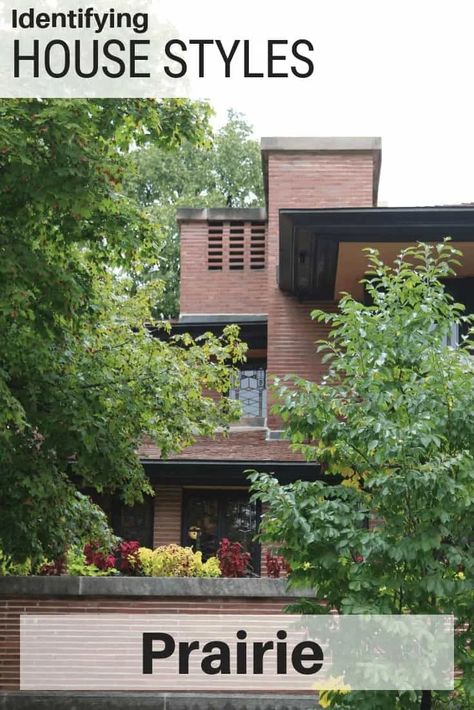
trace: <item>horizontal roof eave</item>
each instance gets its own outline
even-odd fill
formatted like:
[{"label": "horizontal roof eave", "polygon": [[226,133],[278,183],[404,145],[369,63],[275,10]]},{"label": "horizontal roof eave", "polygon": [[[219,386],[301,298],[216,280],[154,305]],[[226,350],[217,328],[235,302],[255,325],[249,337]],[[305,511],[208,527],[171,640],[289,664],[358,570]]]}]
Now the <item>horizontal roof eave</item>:
[{"label": "horizontal roof eave", "polygon": [[303,209],[280,209],[280,231],[289,222],[292,226],[309,227],[327,235],[341,234],[345,236],[358,234],[362,237],[383,236],[383,231],[391,233],[392,237],[399,237],[399,241],[404,241],[403,237],[410,237],[408,241],[420,239],[431,230],[439,236],[450,236],[455,241],[462,232],[464,240],[474,241],[474,207],[470,206],[424,207],[386,207]]},{"label": "horizontal roof eave", "polygon": [[311,208],[281,208],[280,212],[291,213],[312,213],[332,215],[342,214],[367,215],[386,214],[384,215],[407,213],[431,213],[436,214],[453,212],[457,213],[464,211],[468,214],[474,214],[474,203],[460,203],[462,204],[407,206],[384,206],[362,207],[341,207]]},{"label": "horizontal roof eave", "polygon": [[319,462],[311,462],[294,460],[252,459],[247,460],[243,459],[200,459],[194,458],[186,459],[180,458],[156,459],[140,457],[141,463],[149,465],[170,466],[193,466],[197,465],[219,467],[228,466],[226,467],[257,466],[262,465],[266,466],[308,468],[320,467]]},{"label": "horizontal roof eave", "polygon": [[192,221],[256,221],[254,222],[266,221],[267,217],[265,208],[179,208],[177,211],[177,222]]}]

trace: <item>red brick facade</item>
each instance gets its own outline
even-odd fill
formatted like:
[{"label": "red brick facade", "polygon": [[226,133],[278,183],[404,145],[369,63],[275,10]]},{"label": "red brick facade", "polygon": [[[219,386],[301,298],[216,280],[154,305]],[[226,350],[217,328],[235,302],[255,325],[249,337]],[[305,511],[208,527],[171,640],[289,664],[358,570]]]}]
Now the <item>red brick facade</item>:
[{"label": "red brick facade", "polygon": [[156,486],[156,495],[154,499],[154,514],[153,547],[165,545],[180,543],[181,539],[182,494],[183,490],[182,487],[162,486]]},{"label": "red brick facade", "polygon": [[0,597],[0,691],[18,690],[20,682],[20,614],[115,613],[151,614],[156,613],[168,614],[191,613],[270,614],[280,613],[289,602],[294,601],[290,598],[254,597],[179,597],[149,596],[145,598],[119,598],[111,596],[95,597],[38,597],[34,598],[12,595]]},{"label": "red brick facade", "polygon": [[[299,302],[297,298],[281,291],[276,280],[279,263],[279,211],[283,209],[373,207],[376,197],[380,156],[376,141],[355,141],[351,139],[263,139],[262,148],[267,202],[265,220],[248,219],[248,210],[196,211],[194,220],[189,213],[180,217],[181,235],[181,315],[266,314],[268,323],[267,368],[269,379],[291,373],[313,380],[319,380],[324,370],[321,358],[316,352],[315,341],[327,337],[327,328],[312,321],[310,314],[314,308],[335,309],[335,303]],[[262,225],[264,250],[264,269],[251,269],[252,225]],[[209,458],[218,458],[219,447],[210,442],[206,452]],[[281,428],[281,423],[270,413],[267,422],[270,428]],[[237,271],[231,261],[231,252],[242,255]],[[232,436],[229,459],[235,457],[235,445],[240,440]],[[192,458],[196,447],[192,447],[181,457]],[[262,458],[268,458],[269,446],[262,447]],[[252,435],[248,434],[248,447],[252,447]],[[239,456],[249,459],[242,448]],[[203,446],[201,441],[198,448],[201,457]]]},{"label": "red brick facade", "polygon": [[[326,338],[327,330],[322,324],[316,324],[311,320],[310,313],[315,308],[334,309],[335,304],[310,302],[299,303],[296,298],[283,293],[279,288],[275,277],[279,259],[279,209],[295,208],[363,207],[373,205],[374,164],[372,153],[316,152],[289,152],[271,151],[267,153],[268,187],[268,338],[267,369],[270,377],[292,373],[310,380],[319,380],[324,370],[320,355],[316,353],[315,341]],[[270,414],[268,425],[273,428],[279,428],[280,424],[277,418]]]},{"label": "red brick facade", "polygon": [[[315,307],[334,310],[336,302],[303,302],[279,289],[278,278],[280,251],[280,209],[316,209],[373,206],[376,198],[380,160],[379,142],[372,139],[262,139],[262,150],[267,210],[180,210],[178,214],[181,238],[180,320],[184,323],[199,319],[204,325],[220,319],[239,321],[239,316],[267,318],[267,348],[259,353],[266,361],[267,379],[292,373],[317,382],[325,371],[314,342],[327,336],[327,327],[312,322],[310,314]],[[283,424],[270,412],[271,398],[269,393],[264,427],[234,428],[227,437],[219,434],[213,439],[201,439],[174,457],[177,476],[180,462],[210,461],[227,462],[302,462],[302,457],[292,451],[287,441],[275,438],[271,431],[281,429]],[[155,505],[154,544],[167,544],[181,541],[181,510],[182,494],[178,479],[173,486],[159,486]],[[151,443],[144,443],[140,452],[143,463],[160,460],[160,452]],[[222,471],[222,488],[227,485]]]},{"label": "red brick facade", "polygon": [[[180,310],[182,315],[187,314],[267,314],[266,268],[253,269],[251,263],[252,251],[258,251],[251,248],[251,221],[237,222],[240,226],[234,227],[231,221],[221,221],[222,227],[214,228],[215,231],[222,229],[222,235],[217,235],[219,242],[213,247],[211,229],[206,221],[180,221],[181,249]],[[207,268],[213,265],[212,258],[218,262],[212,269]],[[231,234],[243,230],[243,234]],[[237,259],[232,264],[229,259]],[[265,237],[265,224],[262,228]],[[237,237],[239,241],[233,242]]]}]

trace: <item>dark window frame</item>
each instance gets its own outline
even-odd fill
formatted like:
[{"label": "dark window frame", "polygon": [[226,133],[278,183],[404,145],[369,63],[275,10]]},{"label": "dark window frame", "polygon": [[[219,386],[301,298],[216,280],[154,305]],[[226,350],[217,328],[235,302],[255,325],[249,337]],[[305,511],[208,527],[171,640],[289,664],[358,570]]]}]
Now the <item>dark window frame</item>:
[{"label": "dark window frame", "polygon": [[[248,490],[234,490],[203,488],[195,487],[197,488],[184,489],[182,497],[181,528],[181,543],[184,547],[190,545],[187,533],[190,525],[188,501],[194,496],[217,498],[218,509],[217,534],[218,541],[226,535],[223,534],[224,520],[224,509],[223,504],[230,499],[236,499],[244,497],[250,501],[250,495]],[[252,570],[256,575],[260,575],[261,571],[261,546],[259,542],[254,540],[250,548]],[[258,533],[262,514],[261,504],[258,500],[255,504],[256,533]]]},{"label": "dark window frame", "polygon": [[[246,362],[240,363],[237,369],[240,373],[248,371],[249,372],[260,370],[264,372],[265,385],[262,390],[262,409],[261,413],[257,415],[246,413],[242,404],[242,413],[241,420],[252,422],[253,419],[258,424],[262,424],[262,425],[268,414],[268,381],[267,358],[254,358],[250,357]],[[231,393],[229,390],[229,397],[234,400],[240,401],[240,397],[231,397]],[[231,390],[240,390],[240,387],[232,387]]]}]

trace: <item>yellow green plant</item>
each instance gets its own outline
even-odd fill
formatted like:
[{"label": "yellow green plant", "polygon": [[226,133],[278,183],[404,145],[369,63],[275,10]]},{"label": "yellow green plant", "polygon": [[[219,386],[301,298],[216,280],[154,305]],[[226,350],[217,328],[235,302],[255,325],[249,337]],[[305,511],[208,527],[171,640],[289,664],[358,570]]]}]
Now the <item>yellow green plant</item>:
[{"label": "yellow green plant", "polygon": [[182,547],[176,544],[172,544],[167,546],[162,546],[152,549],[143,547],[139,549],[139,556],[145,576],[166,577],[176,576],[181,577],[216,577],[220,576],[220,567],[218,559],[214,557],[209,558],[206,562],[202,562],[202,552],[193,552],[191,547]]},{"label": "yellow green plant", "polygon": [[0,576],[19,575],[27,575],[31,573],[32,569],[31,561],[29,558],[22,562],[18,563],[13,561],[11,557],[7,555],[0,549]]}]

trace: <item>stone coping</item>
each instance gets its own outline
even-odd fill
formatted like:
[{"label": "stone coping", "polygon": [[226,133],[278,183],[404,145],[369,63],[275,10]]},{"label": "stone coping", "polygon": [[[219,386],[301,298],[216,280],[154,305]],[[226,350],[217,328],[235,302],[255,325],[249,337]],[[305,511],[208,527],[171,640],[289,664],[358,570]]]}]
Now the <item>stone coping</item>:
[{"label": "stone coping", "polygon": [[374,151],[381,151],[381,137],[332,137],[328,136],[324,137],[261,137],[261,151],[302,151],[315,152]]},{"label": "stone coping", "polygon": [[192,578],[164,577],[90,577],[68,576],[51,577],[43,576],[0,576],[0,596],[63,597],[71,596],[78,597],[98,596],[117,597],[184,597],[273,598],[313,597],[311,590],[289,590],[286,579],[260,578]]},{"label": "stone coping", "polygon": [[197,692],[192,694],[152,692],[131,693],[105,692],[19,691],[0,692],[0,710],[30,710],[34,709],[49,710],[56,708],[63,710],[96,710],[100,708],[111,710],[142,710],[146,708],[152,710],[315,710],[319,705],[316,701],[316,695],[267,694],[219,693],[209,693]]},{"label": "stone coping", "polygon": [[266,221],[267,216],[265,208],[178,208],[177,213],[177,222],[190,221],[232,221],[236,220],[241,221]]}]

